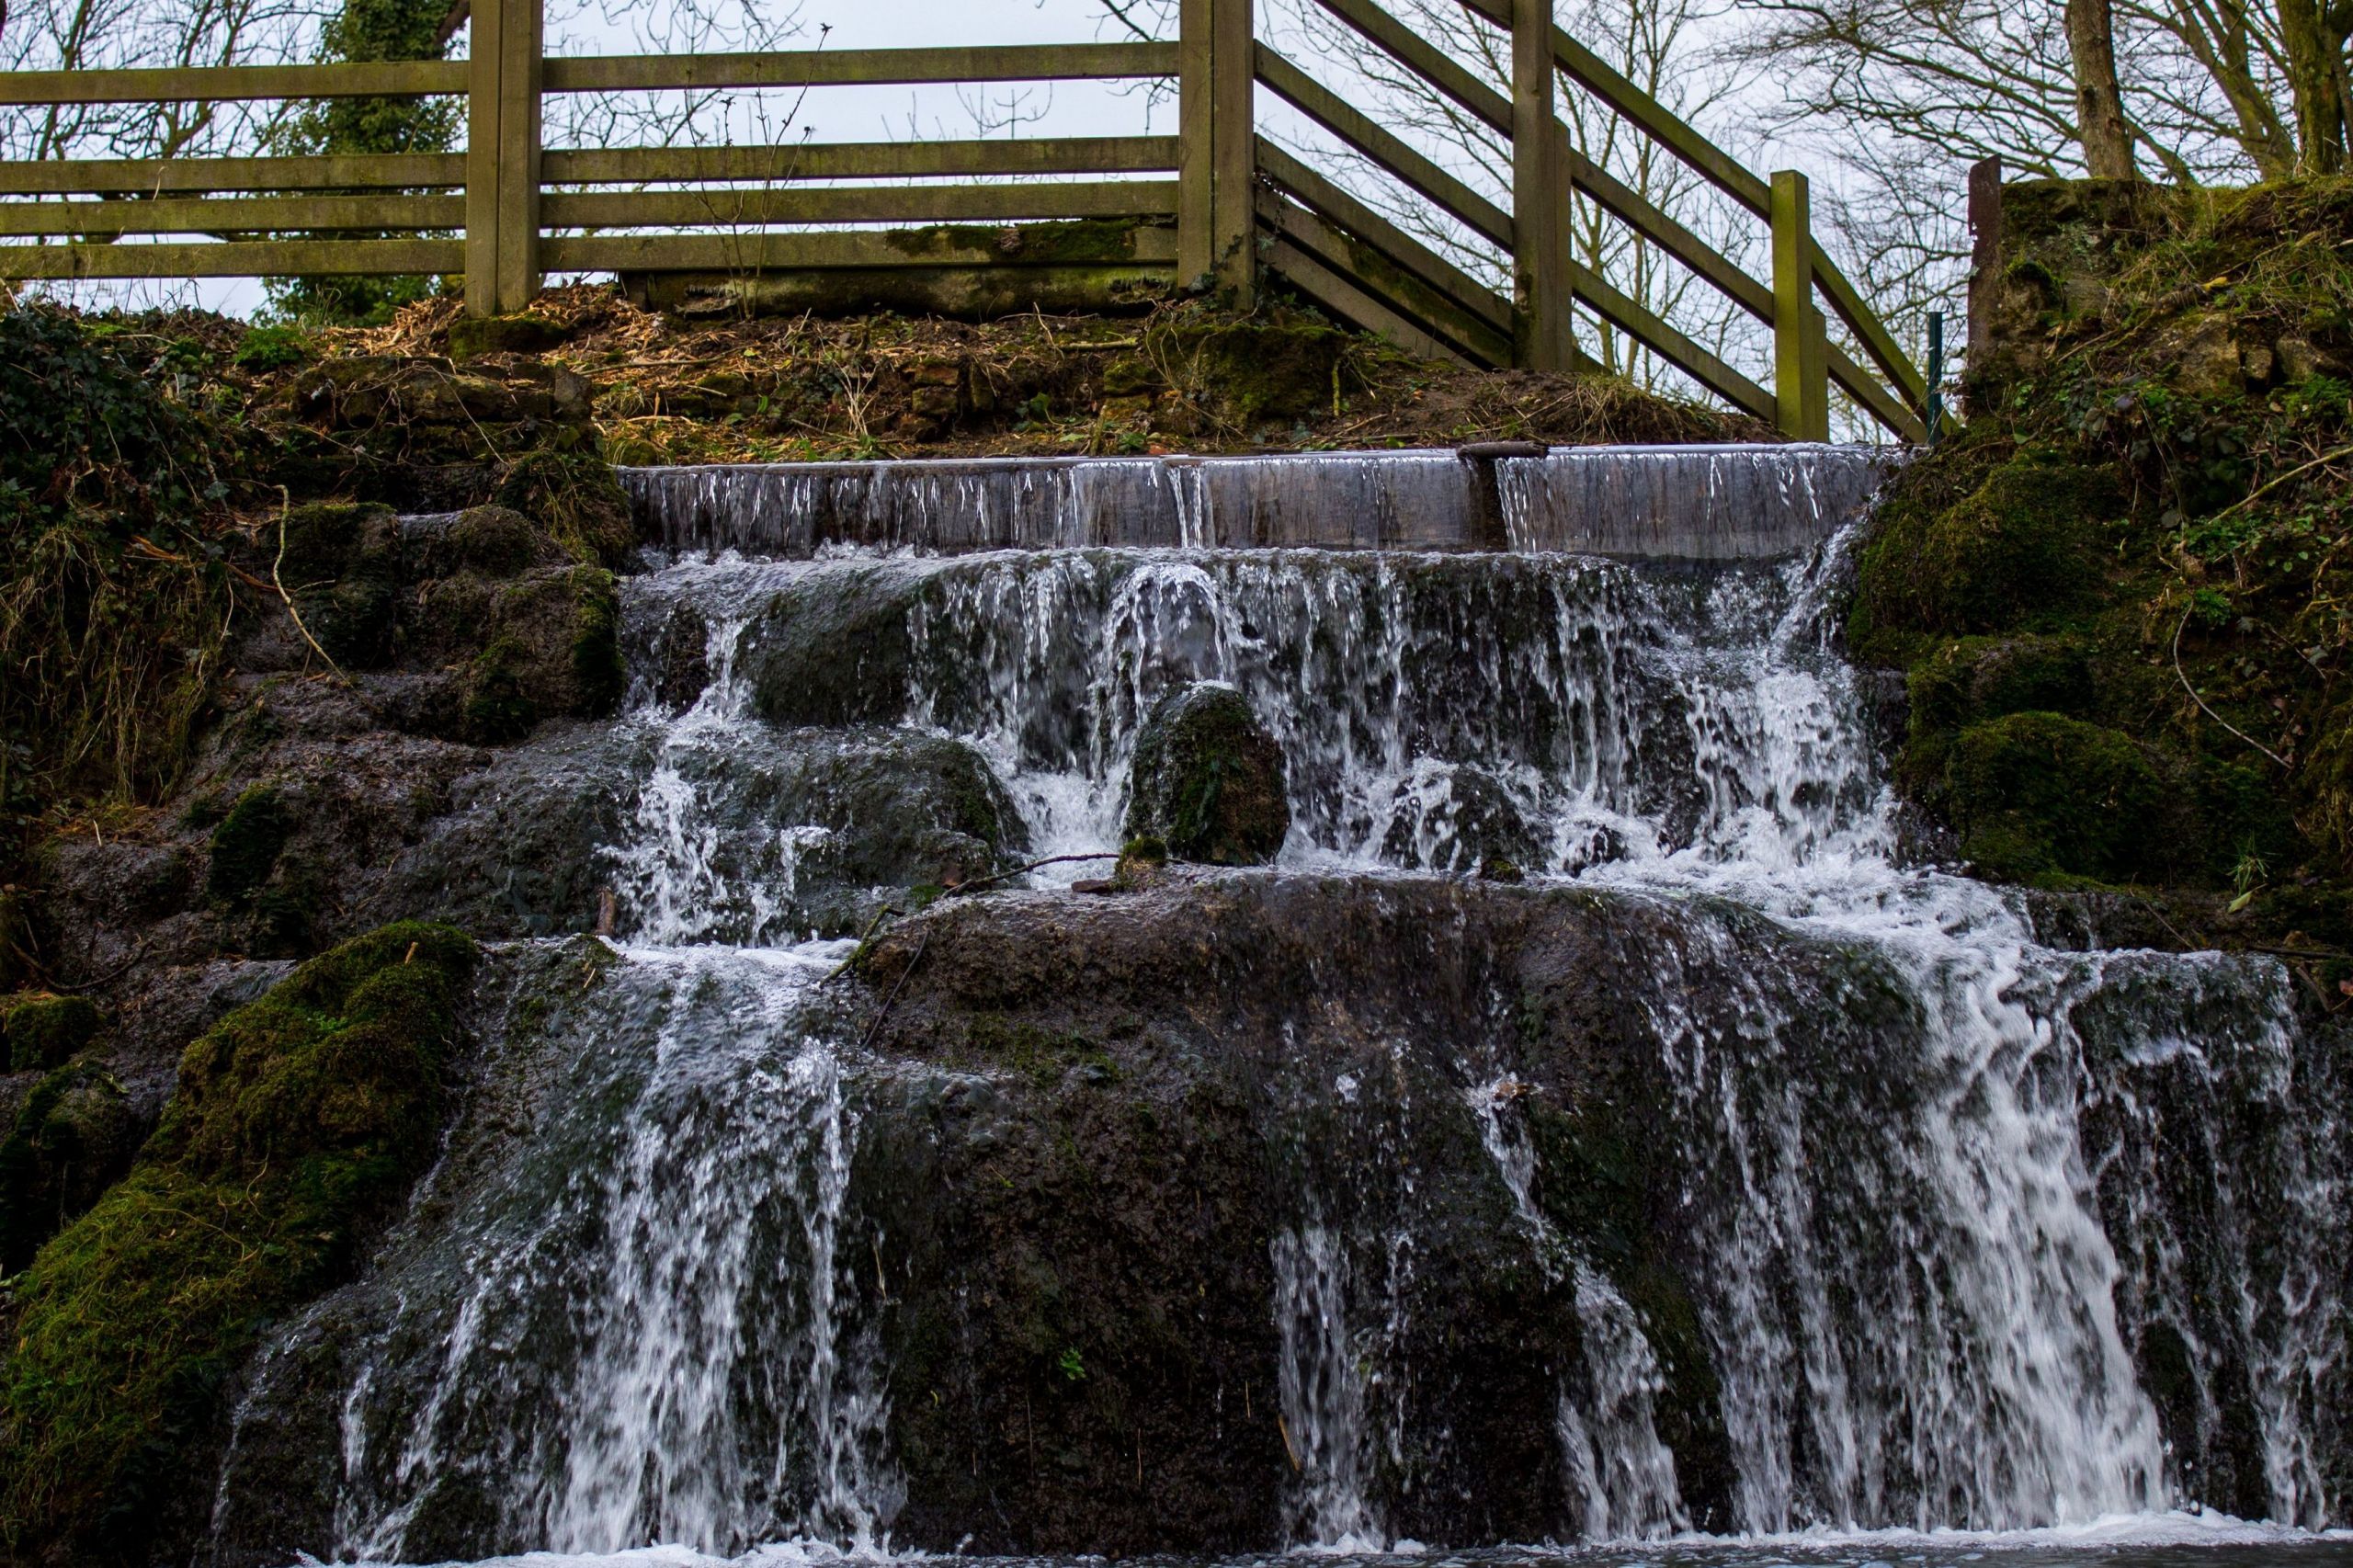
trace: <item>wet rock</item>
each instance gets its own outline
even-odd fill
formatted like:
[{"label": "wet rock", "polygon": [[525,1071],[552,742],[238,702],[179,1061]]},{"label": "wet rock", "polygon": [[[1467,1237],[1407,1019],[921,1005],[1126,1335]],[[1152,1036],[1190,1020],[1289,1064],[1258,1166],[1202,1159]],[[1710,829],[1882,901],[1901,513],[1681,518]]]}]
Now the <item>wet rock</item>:
[{"label": "wet rock", "polygon": [[1161,699],[1138,734],[1130,780],[1129,835],[1158,837],[1176,859],[1222,865],[1263,864],[1274,859],[1290,827],[1282,748],[1259,723],[1245,699],[1231,687],[1200,682]]},{"label": "wet rock", "polygon": [[892,564],[882,563],[863,571],[833,573],[785,585],[771,599],[738,653],[740,671],[752,688],[754,710],[773,724],[824,725],[895,722],[905,714],[910,643],[907,619],[922,585]]},{"label": "wet rock", "polygon": [[1536,836],[1505,784],[1494,773],[1472,765],[1423,767],[1400,783],[1391,804],[1392,814],[1382,850],[1384,858],[1403,866],[1443,871],[1469,871],[1495,863],[1517,867],[1543,862]]}]

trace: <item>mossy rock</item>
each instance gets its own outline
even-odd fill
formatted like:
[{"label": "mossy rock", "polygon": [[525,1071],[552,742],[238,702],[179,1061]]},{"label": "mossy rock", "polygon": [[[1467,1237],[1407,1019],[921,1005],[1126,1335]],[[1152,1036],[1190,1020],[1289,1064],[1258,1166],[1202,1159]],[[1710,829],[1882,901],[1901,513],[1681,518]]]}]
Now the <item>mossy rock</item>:
[{"label": "mossy rock", "polygon": [[484,577],[517,577],[536,565],[554,565],[559,557],[546,534],[513,506],[471,506],[453,518],[444,541],[448,566],[462,572],[479,572]]},{"label": "mossy rock", "polygon": [[2014,713],[1966,727],[1955,738],[1945,780],[1949,812],[1967,858],[1990,875],[2017,880],[2072,876],[2108,881],[2131,881],[2158,869],[2166,856],[2168,801],[2158,773],[2135,739],[2119,731],[2048,712]]},{"label": "mossy rock", "polygon": [[0,1000],[0,1052],[13,1072],[44,1071],[61,1066],[92,1041],[103,1020],[97,1007],[85,997],[45,994],[35,994]]},{"label": "mossy rock", "polygon": [[494,498],[498,505],[520,513],[546,529],[560,546],[582,563],[617,571],[627,565],[637,542],[633,510],[608,462],[590,453],[540,451],[516,460],[500,482]]},{"label": "mossy rock", "polygon": [[1154,709],[1138,736],[1130,779],[1130,805],[1125,830],[1128,836],[1159,838],[1175,859],[1223,866],[1271,863],[1287,835],[1290,820],[1285,767],[1280,746],[1259,723],[1245,698],[1231,687],[1202,682],[1165,697]]},{"label": "mossy rock", "polygon": [[1308,320],[1253,319],[1213,323],[1180,323],[1157,330],[1154,347],[1162,357],[1183,368],[1179,378],[1214,399],[1243,425],[1294,421],[1332,407],[1337,396],[1352,338],[1326,324]]},{"label": "mossy rock", "polygon": [[216,1432],[220,1393],[266,1324],[348,1278],[369,1232],[391,1217],[436,1150],[459,1004],[476,955],[472,940],[447,926],[392,925],[309,961],[259,1001],[235,1011],[188,1049],[164,1119],[122,1181],[40,1250],[17,1283],[8,1376],[0,1389],[0,1542],[16,1560],[145,1561],[155,1555],[154,1537],[192,1483]]},{"label": "mossy rock", "polygon": [[1879,527],[1861,554],[1849,630],[1850,643],[1859,659],[1882,665],[1905,665],[1931,640],[2029,630],[2040,619],[2080,610],[2099,599],[2103,587],[2098,551],[2107,522],[2120,506],[2113,479],[2105,470],[2016,459],[1990,466],[1970,492],[1947,505],[1933,488],[1950,475],[1925,478],[1909,490],[1901,483],[1881,509]]},{"label": "mossy rock", "polygon": [[0,1142],[0,1278],[19,1273],[61,1225],[85,1212],[128,1167],[143,1133],[120,1084],[100,1063],[83,1062],[61,1067],[39,1084],[26,1100],[6,1142]]},{"label": "mossy rock", "polygon": [[465,316],[451,322],[447,337],[451,359],[460,361],[493,354],[538,354],[562,345],[569,335],[564,326],[551,319],[528,312],[512,315],[483,318]]},{"label": "mossy rock", "polygon": [[254,785],[241,795],[210,834],[207,887],[208,897],[232,909],[244,909],[274,871],[292,829],[292,822],[276,789],[267,785]]},{"label": "mossy rock", "polygon": [[372,506],[322,505],[293,508],[284,517],[284,552],[271,557],[271,568],[291,598],[303,628],[327,655],[344,667],[370,668],[385,663],[393,652],[402,584],[400,523],[390,508]]}]

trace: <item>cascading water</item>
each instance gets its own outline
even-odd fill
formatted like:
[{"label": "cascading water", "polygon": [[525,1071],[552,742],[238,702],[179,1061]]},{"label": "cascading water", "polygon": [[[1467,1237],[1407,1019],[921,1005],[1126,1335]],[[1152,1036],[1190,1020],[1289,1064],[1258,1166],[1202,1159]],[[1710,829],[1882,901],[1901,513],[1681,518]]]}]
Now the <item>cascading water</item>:
[{"label": "cascading water", "polygon": [[[1620,949],[1612,1023],[1643,1042],[1661,1115],[1641,1156],[1673,1169],[1674,1207],[1634,1238],[1590,1182],[1612,1142],[1531,1094],[1511,1068],[1528,1003],[1495,989],[1456,1037],[1415,1040],[1404,1024],[1336,1077],[1307,1060],[1264,1068],[1273,1187],[1257,1246],[1284,1474],[1271,1475],[1293,1543],[1373,1549],[1428,1501],[1473,1391],[1419,1374],[1431,1342],[1413,1309],[1478,1189],[1495,1195],[1482,1245],[1506,1251],[1560,1332],[1543,1363],[1557,1535],[1608,1541],[1715,1529],[2028,1529],[2204,1505],[2311,1528],[2341,1521],[2348,1496],[2346,1070],[2272,960],[2056,949],[2014,895],[1901,861],[1871,714],[1830,639],[1838,541],[1875,460],[1807,451],[1505,460],[1493,479],[1509,552],[1433,551],[1402,499],[1454,495],[1451,458],[1158,467],[638,473],[631,482],[669,550],[625,590],[634,708],[611,732],[621,832],[593,850],[612,890],[620,951],[531,944],[508,967],[577,977],[513,1005],[445,1163],[370,1280],[294,1327],[256,1372],[229,1469],[268,1462],[258,1432],[334,1382],[335,1551],[386,1562],[531,1548],[604,1552],[659,1540],[730,1552],[766,1540],[881,1540],[941,1441],[1045,1467],[1035,1389],[986,1429],[891,1440],[943,1394],[884,1349],[896,1277],[857,1160],[939,1141],[940,1105],[988,1100],[987,1074],[871,1060],[825,979],[853,933],[918,886],[1120,845],[1138,729],[1162,695],[1204,680],[1234,687],[1285,754],[1292,823],[1274,879],[1342,880],[1370,913],[1417,878],[1520,875],[1657,934]],[[1046,1394],[1081,1396],[1094,1353],[1031,1326]],[[989,1021],[1034,1076],[1045,1046]],[[1557,547],[1602,535],[1631,558],[1615,561]],[[252,1535],[227,1484],[217,1533]],[[1454,1092],[1411,1090],[1425,1054]]]}]

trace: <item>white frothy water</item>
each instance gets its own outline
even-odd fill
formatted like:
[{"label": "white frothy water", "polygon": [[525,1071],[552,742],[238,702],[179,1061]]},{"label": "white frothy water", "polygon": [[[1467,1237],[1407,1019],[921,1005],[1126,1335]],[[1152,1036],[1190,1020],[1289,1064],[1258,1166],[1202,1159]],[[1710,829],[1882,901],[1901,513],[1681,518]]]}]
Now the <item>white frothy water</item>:
[{"label": "white frothy water", "polygon": [[[1199,680],[1240,690],[1286,754],[1293,823],[1281,864],[1374,875],[1472,872],[1497,862],[1674,909],[1674,937],[1635,956],[1621,981],[1666,1074],[1688,1247],[1707,1267],[1691,1283],[1732,1471],[1731,1524],[1753,1541],[2096,1543],[2172,1522],[2183,1540],[2224,1539],[2175,1506],[2232,1484],[2242,1511],[2312,1527],[2339,1517],[2347,1355],[2341,1077],[2301,1032],[2283,969],[2267,960],[2062,953],[2040,945],[2018,899],[1972,881],[1898,864],[1892,802],[1865,704],[1830,641],[1834,548],[1705,573],[1572,556],[1134,549],[673,565],[631,585],[632,616],[692,606],[702,675],[682,705],[641,684],[637,725],[650,758],[613,870],[637,940],[676,945],[790,939],[802,862],[836,824],[715,813],[718,786],[767,721],[746,660],[793,634],[789,596],[856,582],[898,594],[904,658],[880,665],[876,707],[907,732],[972,745],[1017,804],[1039,856],[1116,846],[1136,733],[1161,696]],[[385,1345],[347,1391],[342,1550],[375,1561],[409,1556],[461,1494],[496,1513],[501,1539],[594,1555],[666,1540],[696,1563],[778,1537],[873,1546],[897,1499],[880,1449],[885,1402],[836,1265],[857,1121],[839,1054],[799,1028],[813,960],[633,949],[621,967],[665,996],[649,1057],[603,1062],[585,1038],[579,1128],[508,1177],[513,1203],[459,1226],[455,1255],[392,1331],[438,1346],[427,1386],[391,1388],[372,1371],[418,1354]],[[1402,1316],[1415,1254],[1404,1180],[1345,1228],[1309,1190],[1268,1235],[1293,1542],[1352,1553],[1381,1549],[1412,1405]],[[1682,1538],[1693,1518],[1662,1424],[1670,1385],[1642,1296],[1560,1228],[1514,1091],[1479,1048],[1460,1100],[1397,1114],[1472,1117],[1514,1217],[1550,1278],[1571,1281],[1579,1361],[1557,1370],[1568,1534],[1597,1541]],[[1230,528],[1191,472],[1161,476],[1176,498],[1172,542],[1199,547]],[[1573,478],[1501,474],[1522,524]],[[1821,961],[1812,993],[1756,968],[1795,943]],[[984,535],[1008,479],[960,490]],[[1804,500],[1803,456],[1784,459],[1782,509]],[[2261,1433],[2252,1461],[2215,1447],[2232,1426]]]},{"label": "white frothy water", "polygon": [[[457,1226],[398,1283],[406,1298],[345,1399],[339,1554],[399,1561],[446,1528],[438,1515],[489,1505],[497,1536],[571,1552],[611,1551],[659,1540],[730,1552],[780,1536],[873,1544],[892,1493],[874,1457],[887,1411],[870,1347],[851,1342],[837,1294],[848,1271],[836,1267],[856,1116],[845,1102],[840,1058],[803,1023],[802,996],[842,957],[842,943],[803,951],[632,950],[582,982],[628,993],[630,1027],[599,1013],[531,1138],[507,1159]],[[376,1369],[415,1364],[415,1350],[438,1341],[425,1386],[382,1387]]]}]

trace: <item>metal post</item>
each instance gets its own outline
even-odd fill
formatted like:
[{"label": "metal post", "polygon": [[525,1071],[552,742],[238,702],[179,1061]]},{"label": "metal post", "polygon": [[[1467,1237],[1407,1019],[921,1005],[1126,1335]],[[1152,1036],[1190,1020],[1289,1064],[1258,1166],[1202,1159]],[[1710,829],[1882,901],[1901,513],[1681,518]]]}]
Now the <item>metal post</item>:
[{"label": "metal post", "polygon": [[1945,312],[1932,310],[1927,315],[1927,394],[1925,415],[1926,443],[1933,447],[1940,439],[1944,408],[1943,385],[1945,378]]},{"label": "metal post", "polygon": [[1771,240],[1773,266],[1777,422],[1783,434],[1796,440],[1821,441],[1828,438],[1827,336],[1824,314],[1814,302],[1813,282],[1813,243],[1811,233],[1809,188],[1805,175],[1787,169],[1772,175]]},{"label": "metal post", "polygon": [[1552,0],[1512,0],[1513,68],[1512,106],[1516,321],[1516,358],[1526,368],[1552,370],[1573,369],[1576,358],[1572,328],[1568,238],[1568,186],[1564,140],[1555,114]]}]

